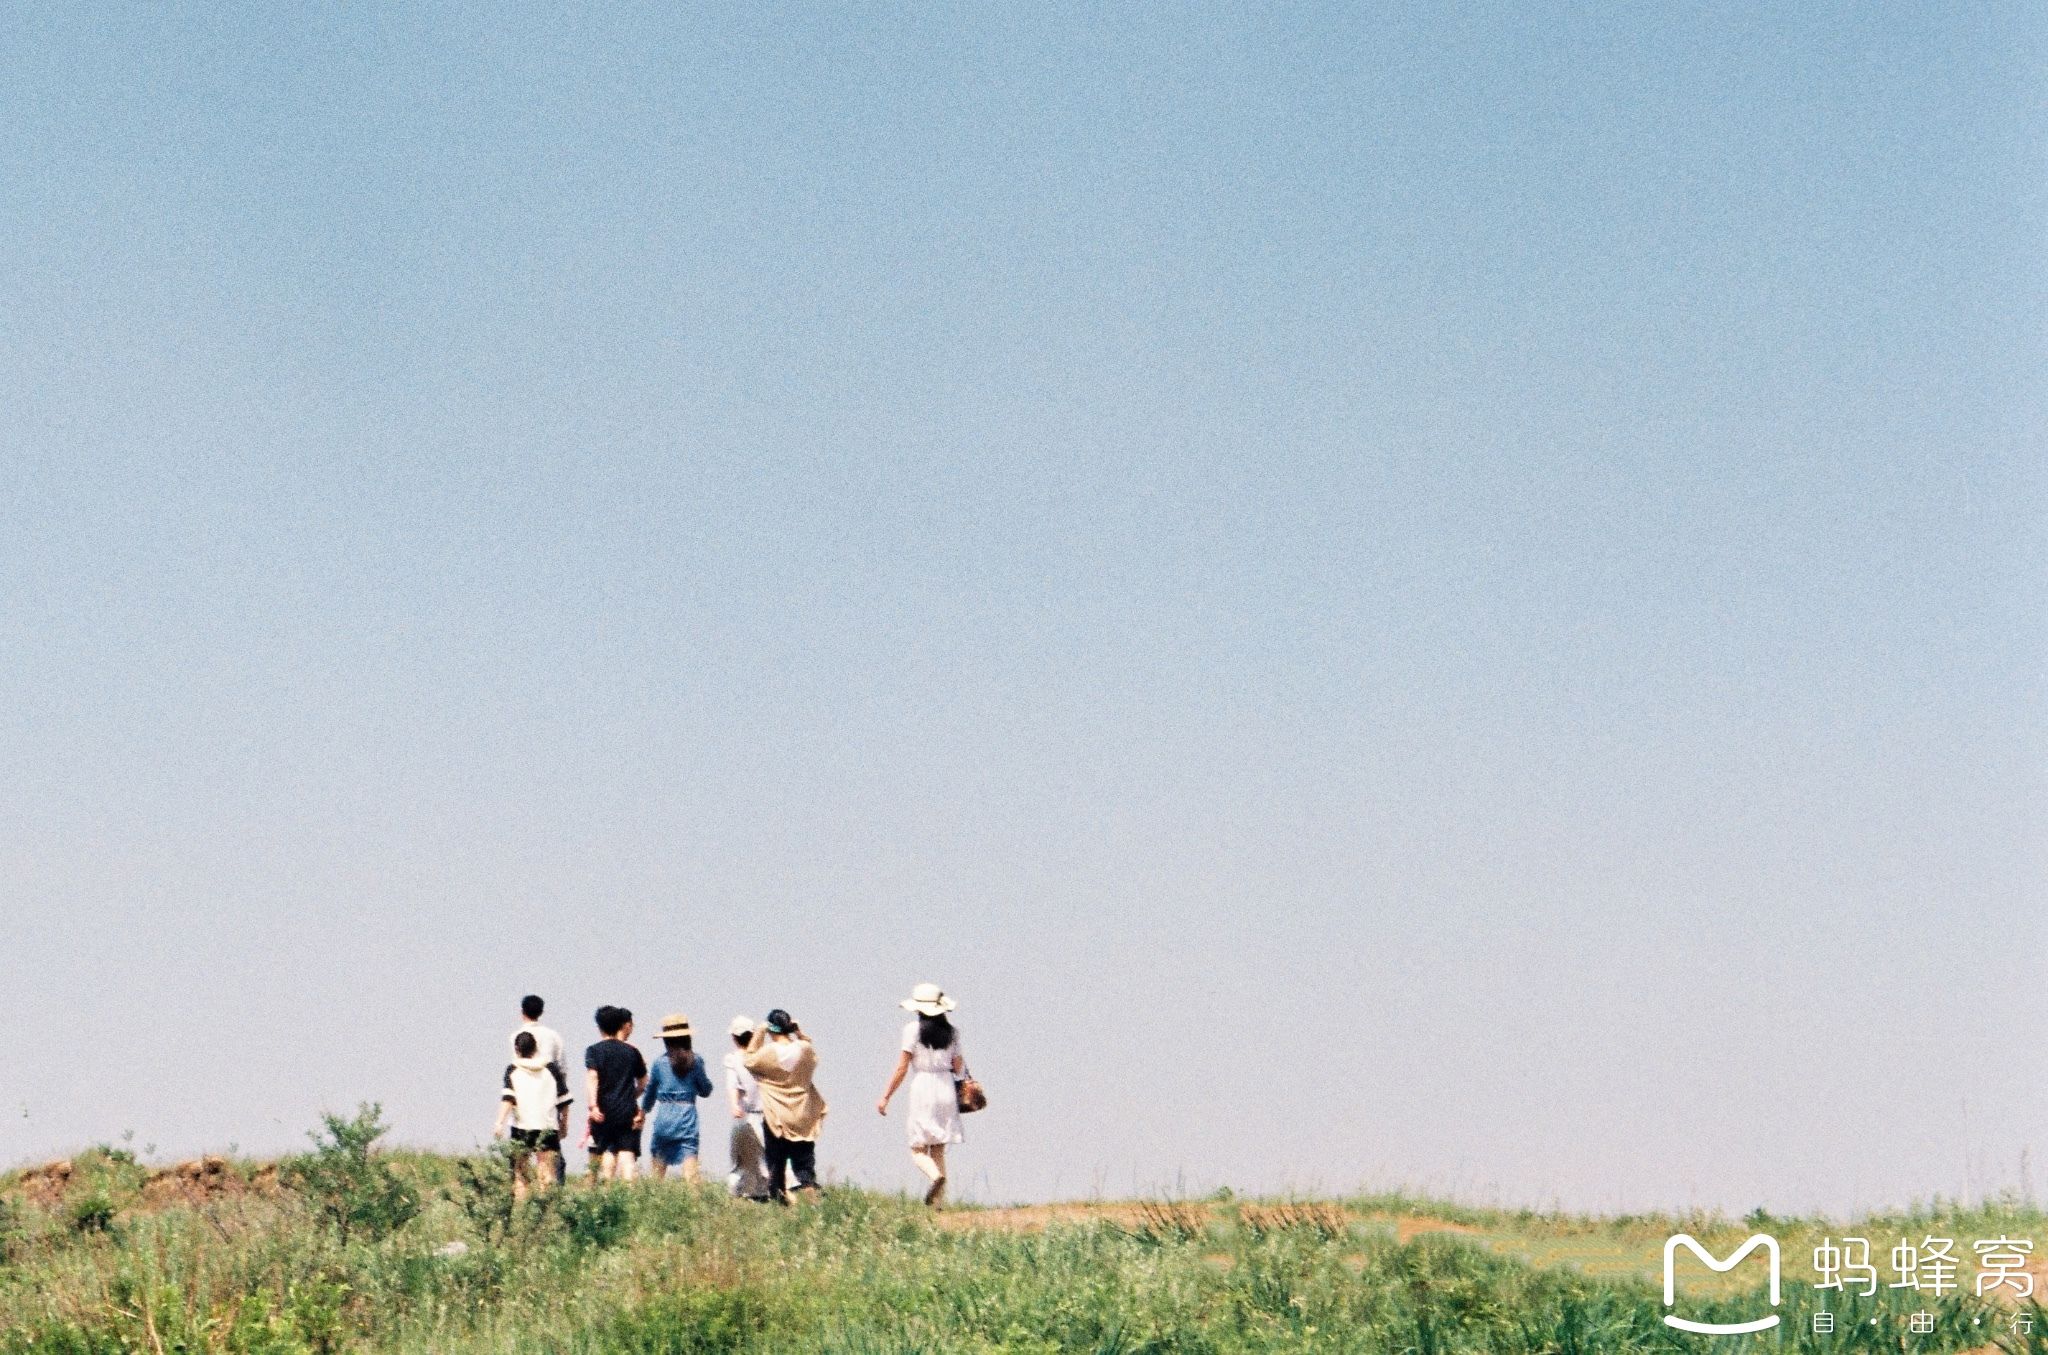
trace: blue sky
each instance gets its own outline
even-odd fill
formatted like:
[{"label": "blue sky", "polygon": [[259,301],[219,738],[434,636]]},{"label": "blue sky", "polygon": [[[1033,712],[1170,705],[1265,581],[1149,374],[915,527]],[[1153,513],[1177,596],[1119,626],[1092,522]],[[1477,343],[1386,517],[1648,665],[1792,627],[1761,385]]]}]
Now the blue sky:
[{"label": "blue sky", "polygon": [[786,1004],[819,1036],[834,1114],[824,1161],[862,1181],[912,1184],[895,1123],[873,1118],[903,991],[929,977],[952,989],[993,1103],[967,1154],[982,1197],[1399,1183],[1598,1209],[1673,1203],[1845,1208],[2017,1181],[2019,1149],[2048,1147],[2041,964],[2044,83],[2048,25],[2022,7],[1353,8],[754,7],[289,12],[266,7],[44,7],[0,19],[0,900],[0,1022],[17,1057],[0,1158],[22,1159],[130,1130],[162,1150],[289,1148],[320,1108],[381,1097],[408,1140],[460,1145],[485,1130],[508,1006],[538,988],[579,1043],[599,1001],[723,1019]]}]

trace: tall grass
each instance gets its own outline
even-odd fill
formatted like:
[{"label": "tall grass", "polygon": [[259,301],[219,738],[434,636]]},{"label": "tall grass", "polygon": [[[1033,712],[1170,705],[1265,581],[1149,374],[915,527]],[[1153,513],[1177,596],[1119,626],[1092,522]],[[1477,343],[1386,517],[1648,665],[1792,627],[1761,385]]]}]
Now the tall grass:
[{"label": "tall grass", "polygon": [[[1779,1329],[1739,1342],[1687,1336],[1662,1325],[1661,1293],[1643,1277],[1594,1278],[1565,1267],[1537,1267],[1467,1237],[1427,1234],[1403,1245],[1354,1206],[1243,1202],[1213,1210],[1157,1206],[1025,1232],[943,1225],[904,1200],[842,1188],[811,1206],[779,1210],[672,1183],[598,1189],[576,1185],[515,1210],[499,1159],[378,1154],[406,1189],[369,1172],[370,1188],[406,1206],[390,1224],[357,1211],[332,1173],[289,1164],[267,1184],[255,1164],[236,1164],[218,1190],[167,1199],[134,1162],[87,1154],[60,1196],[16,1183],[0,1213],[0,1353],[306,1355],[345,1351],[395,1355],[676,1355],[698,1352],[974,1352],[1235,1355],[1244,1352],[1591,1352],[1767,1349],[1958,1352],[2002,1337],[2005,1315],[1958,1297],[1936,1306],[1937,1331],[1907,1336],[1903,1320],[1920,1299],[1831,1300],[1837,1334],[1810,1333],[1818,1291],[1789,1281]],[[1700,1315],[1750,1316],[1762,1309],[1755,1294],[1712,1298]],[[1470,1211],[1460,1223],[1505,1230],[1514,1217]],[[111,1208],[88,1222],[75,1203],[91,1197]],[[1623,1228],[1654,1232],[1669,1221],[1636,1220]]]}]

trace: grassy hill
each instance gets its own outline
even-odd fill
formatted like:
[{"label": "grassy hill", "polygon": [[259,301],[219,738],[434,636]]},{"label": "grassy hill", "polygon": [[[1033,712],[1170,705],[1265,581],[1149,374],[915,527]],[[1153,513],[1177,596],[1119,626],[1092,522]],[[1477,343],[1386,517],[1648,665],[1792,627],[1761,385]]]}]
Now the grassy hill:
[{"label": "grassy hill", "polygon": [[[2012,1333],[2013,1309],[1963,1295],[1934,1302],[1904,1290],[1866,1300],[1813,1290],[1804,1265],[1820,1235],[1859,1232],[1881,1251],[1897,1237],[2042,1237],[2042,1215],[2030,1209],[1937,1210],[1829,1227],[1815,1221],[1583,1217],[1487,1211],[1392,1197],[1302,1203],[1224,1199],[955,1210],[935,1216],[900,1198],[841,1187],[813,1205],[778,1210],[671,1183],[600,1189],[579,1184],[515,1210],[502,1160],[375,1152],[373,1121],[333,1122],[319,1151],[272,1165],[216,1159],[153,1172],[116,1149],[93,1149],[60,1168],[17,1171],[0,1180],[0,1352],[288,1355],[338,1351],[524,1355],[717,1352],[1529,1352],[1787,1349],[1843,1351],[2048,1350],[2048,1337]],[[1664,1237],[1685,1228],[1722,1250],[1759,1226],[1780,1237],[1788,1264],[1780,1328],[1749,1338],[1690,1337],[1663,1326],[1659,1263]],[[1697,1272],[1684,1281],[1698,1315],[1751,1316],[1765,1309],[1741,1279]],[[1809,1317],[1825,1301],[1838,1318],[1835,1335],[1813,1335]],[[1908,1333],[1908,1313],[1931,1312],[1933,1332]]]}]

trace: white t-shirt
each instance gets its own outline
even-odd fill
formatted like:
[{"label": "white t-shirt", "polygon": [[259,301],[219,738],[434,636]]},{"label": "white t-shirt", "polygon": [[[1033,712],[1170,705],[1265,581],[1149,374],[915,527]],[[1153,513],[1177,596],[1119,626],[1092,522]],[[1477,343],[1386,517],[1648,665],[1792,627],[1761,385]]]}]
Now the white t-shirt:
[{"label": "white t-shirt", "polygon": [[536,1044],[535,1058],[545,1064],[553,1064],[566,1075],[568,1069],[563,1057],[564,1051],[562,1037],[551,1029],[534,1021],[524,1021],[508,1040],[515,1042],[519,1033],[529,1033],[534,1036]]},{"label": "white t-shirt", "polygon": [[757,1115],[762,1113],[758,1082],[752,1073],[746,1069],[742,1052],[736,1049],[724,1055],[723,1066],[731,1080],[730,1085],[739,1092],[741,1112],[750,1115]]},{"label": "white t-shirt", "polygon": [[513,1125],[521,1130],[556,1130],[559,1110],[573,1101],[559,1068],[535,1059],[517,1059],[507,1068],[504,1079],[502,1099],[511,1102],[514,1108]]}]

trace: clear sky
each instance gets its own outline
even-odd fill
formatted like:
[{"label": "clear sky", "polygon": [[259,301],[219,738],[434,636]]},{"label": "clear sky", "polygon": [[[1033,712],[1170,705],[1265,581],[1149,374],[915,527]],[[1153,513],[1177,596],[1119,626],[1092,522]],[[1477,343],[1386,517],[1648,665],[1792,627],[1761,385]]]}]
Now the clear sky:
[{"label": "clear sky", "polygon": [[880,1185],[916,1185],[897,1122],[873,1115],[912,983],[945,984],[991,1098],[955,1171],[978,1198],[1398,1184],[1532,1203],[1842,1209],[2018,1183],[2021,1149],[2048,1154],[2043,722],[2048,20],[2032,5],[1454,6],[506,6],[46,5],[0,17],[0,1162],[133,1133],[160,1152],[291,1149],[321,1109],[381,1098],[405,1141],[461,1146],[488,1130],[514,1000],[537,989],[579,1048],[600,1001],[723,1022],[784,1004],[820,1041],[829,1169]]}]

